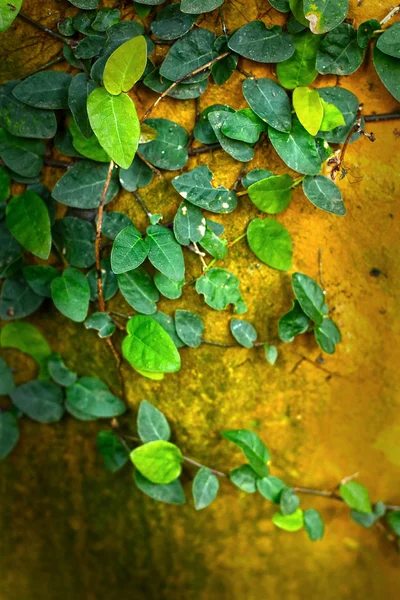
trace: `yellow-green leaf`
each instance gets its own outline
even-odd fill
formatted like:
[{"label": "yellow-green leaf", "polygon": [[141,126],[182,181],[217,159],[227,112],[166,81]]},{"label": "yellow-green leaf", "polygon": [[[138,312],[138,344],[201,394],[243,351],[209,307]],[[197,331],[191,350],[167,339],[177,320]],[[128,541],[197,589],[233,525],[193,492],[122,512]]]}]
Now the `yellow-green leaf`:
[{"label": "yellow-green leaf", "polygon": [[145,444],[134,449],[130,455],[131,460],[140,473],[152,482],[158,484],[168,484],[175,480],[181,473],[181,465],[183,458],[181,451],[176,445],[164,440],[157,440]]},{"label": "yellow-green leaf", "polygon": [[345,119],[339,109],[333,104],[327,102],[321,98],[321,101],[323,109],[323,117],[322,122],[320,126],[320,131],[331,131],[337,127],[346,125]]},{"label": "yellow-green leaf", "polygon": [[137,36],[124,43],[115,50],[108,59],[104,70],[103,81],[105,87],[108,92],[113,95],[118,95],[122,92],[128,92],[141,77],[145,69],[147,61],[147,50],[145,38],[142,36]]},{"label": "yellow-green leaf", "polygon": [[293,93],[293,105],[298,118],[303,126],[310,134],[314,136],[318,133],[323,117],[324,112],[320,97],[317,91],[306,87],[297,87]]}]

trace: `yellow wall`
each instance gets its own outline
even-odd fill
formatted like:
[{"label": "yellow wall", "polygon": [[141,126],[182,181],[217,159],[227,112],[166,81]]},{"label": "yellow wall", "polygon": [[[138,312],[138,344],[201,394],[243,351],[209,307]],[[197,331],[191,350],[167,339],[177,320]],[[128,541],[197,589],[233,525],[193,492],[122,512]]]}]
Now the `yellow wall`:
[{"label": "yellow wall", "polygon": [[[344,336],[336,354],[317,364],[318,350],[311,338],[281,347],[276,367],[267,365],[262,350],[222,349],[206,346],[181,351],[183,369],[159,383],[140,378],[126,366],[124,370],[129,402],[134,411],[143,397],[154,403],[169,417],[178,443],[186,454],[217,468],[227,469],[241,463],[242,457],[219,433],[226,428],[254,428],[271,448],[273,472],[293,483],[329,489],[344,476],[358,471],[374,499],[400,503],[399,292],[399,159],[400,140],[393,132],[399,121],[371,124],[377,142],[362,140],[348,148],[346,162],[363,181],[352,184],[351,176],[340,183],[348,213],[343,219],[314,209],[297,187],[290,207],[278,217],[294,238],[294,270],[319,278],[318,250],[322,248],[322,274],[328,302]],[[94,446],[98,424],[85,424],[66,417],[61,424],[46,426],[23,420],[20,445],[1,466],[0,600],[120,600],[124,599],[245,600],[279,599],[370,600],[398,598],[400,558],[381,530],[364,530],[349,520],[347,509],[339,503],[304,498],[303,505],[319,508],[326,522],[325,541],[313,545],[303,532],[288,535],[271,526],[272,505],[260,497],[245,495],[223,481],[219,497],[211,507],[196,514],[191,504],[178,508],[154,503],[133,488],[129,467],[115,477],[105,472]],[[254,323],[262,339],[277,341],[277,320],[291,305],[290,273],[283,274],[259,263],[244,241],[234,247],[222,265],[238,275],[249,310],[245,318]],[[115,365],[107,347],[91,332],[69,322],[47,306],[31,320],[39,326],[53,346],[80,375],[99,375],[117,390]],[[60,44],[17,19],[15,27],[0,38],[0,68],[3,81],[22,76],[60,53]],[[370,54],[358,72],[339,81],[341,85],[357,94],[366,114],[393,112],[399,106],[377,79]],[[161,301],[158,309],[171,313],[176,307],[194,310],[203,316],[208,340],[229,341],[229,313],[210,310],[190,287],[179,302]],[[283,19],[267,2],[233,0],[223,5],[229,30],[261,16],[268,25]],[[189,160],[188,168],[206,163],[215,174],[215,184],[233,185],[241,166],[222,151]],[[180,200],[167,178],[142,191],[151,210],[172,217]],[[237,72],[224,87],[211,86],[201,99],[201,109],[215,102],[229,102],[235,109],[245,105],[240,89],[243,76]],[[242,233],[256,210],[245,195],[234,213],[221,218],[229,240]],[[194,101],[180,102],[168,99],[152,115],[171,118],[191,130],[194,119]],[[67,2],[25,0],[24,12],[52,27]],[[351,0],[351,15],[357,25],[371,16],[382,20],[391,2]],[[264,166],[277,173],[288,171],[265,141],[250,166]],[[127,212],[142,229],[146,224],[131,195],[124,193],[110,208]],[[18,382],[33,377],[34,365],[11,350],[5,354],[16,369]],[[142,112],[156,96],[139,86],[135,100]],[[244,66],[258,76],[271,76],[271,67],[245,61]],[[187,256],[187,276],[197,276],[202,268],[194,255]],[[62,173],[48,168],[45,177],[51,186]],[[316,86],[336,85],[336,77],[318,78]],[[207,26],[219,27],[216,12],[205,20]],[[111,303],[124,313],[130,310],[120,298]],[[378,279],[368,274],[373,267],[382,270]],[[190,492],[190,477],[185,475],[187,496]],[[302,355],[308,358],[295,368]]]}]

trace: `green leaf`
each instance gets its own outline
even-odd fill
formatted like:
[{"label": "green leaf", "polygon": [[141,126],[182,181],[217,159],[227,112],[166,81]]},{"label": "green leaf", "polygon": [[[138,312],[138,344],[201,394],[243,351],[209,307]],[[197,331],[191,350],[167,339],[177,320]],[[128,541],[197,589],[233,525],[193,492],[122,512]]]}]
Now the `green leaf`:
[{"label": "green leaf", "polygon": [[116,164],[126,169],[130,167],[137,149],[140,135],[140,125],[135,106],[130,97],[126,94],[121,94],[117,96],[110,95],[104,88],[97,88],[92,92],[88,98],[87,105],[89,120],[92,128],[98,139],[100,144]]},{"label": "green leaf", "polygon": [[[81,160],[70,169],[59,179],[54,188],[52,194],[55,199],[65,205],[75,208],[85,209],[98,208],[104,186],[106,182],[108,170],[108,165],[104,164],[97,164],[88,160]],[[118,192],[117,171],[116,168],[113,172],[105,200],[105,204],[111,201]]]},{"label": "green leaf", "polygon": [[307,509],[304,513],[304,526],[309,537],[313,541],[317,541],[322,539],[324,534],[324,524],[320,514],[317,510],[313,509]]},{"label": "green leaf", "polygon": [[128,462],[129,458],[128,452],[113,431],[101,431],[97,434],[96,443],[97,447],[103,459],[105,467],[107,470],[113,473],[119,470]]},{"label": "green leaf", "polygon": [[312,177],[307,175],[302,184],[304,193],[311,202],[317,207],[327,212],[341,216],[346,215],[346,210],[343,201],[341,191],[333,181],[330,178],[320,175]]},{"label": "green leaf", "polygon": [[306,332],[310,324],[310,319],[303,311],[298,300],[294,300],[292,309],[281,317],[278,323],[278,328],[279,336],[282,341],[287,343],[292,342],[295,337],[300,334]]},{"label": "green leaf", "polygon": [[240,345],[246,348],[252,348],[255,340],[257,339],[257,333],[254,327],[248,322],[244,320],[238,319],[230,319],[230,330],[233,336]]},{"label": "green leaf", "polygon": [[336,325],[332,320],[328,318],[324,318],[322,324],[315,328],[314,332],[316,341],[323,351],[329,354],[333,354],[335,351],[335,345],[341,341],[341,334],[339,329]]},{"label": "green leaf", "polygon": [[15,0],[12,5],[8,2],[2,0],[0,7],[0,32],[6,31],[11,25],[17,16],[22,6],[23,0]]},{"label": "green leaf", "polygon": [[293,106],[300,122],[310,135],[315,136],[319,131],[322,121],[324,112],[320,97],[317,91],[306,87],[297,87],[293,93]]},{"label": "green leaf", "polygon": [[207,166],[200,166],[179,176],[175,177],[172,181],[173,186],[186,201],[199,207],[214,213],[225,214],[232,212],[237,207],[237,197],[235,193],[222,186],[214,188],[211,183],[213,175]]},{"label": "green leaf", "polygon": [[203,13],[210,12],[222,5],[224,0],[181,0],[181,10],[185,13],[194,14],[198,15]]},{"label": "green leaf", "polygon": [[329,87],[325,88],[319,88],[318,92],[323,100],[337,107],[344,119],[346,124],[345,126],[340,126],[329,132],[319,132],[317,136],[323,138],[330,143],[344,143],[348,135],[353,128],[357,117],[359,102],[356,96],[351,92],[341,87]]},{"label": "green leaf", "polygon": [[134,479],[139,490],[155,500],[170,504],[185,504],[185,497],[184,492],[179,480],[172,481],[171,483],[165,485],[152,483],[142,475],[139,471],[135,471]]},{"label": "green leaf", "polygon": [[188,158],[188,154],[186,146],[188,142],[188,136],[186,130],[175,122],[165,119],[145,119],[144,124],[148,125],[156,130],[158,134],[156,139],[148,143],[139,145],[140,152],[148,162],[161,169],[170,170],[177,170],[183,168],[187,162]]},{"label": "green leaf", "polygon": [[151,316],[155,319],[168,334],[177,348],[185,347],[185,344],[178,336],[175,325],[175,322],[173,318],[159,311]]},{"label": "green leaf", "polygon": [[99,162],[110,162],[110,158],[100,144],[95,134],[88,138],[83,135],[74,121],[72,120],[69,126],[69,131],[72,137],[72,142],[75,149],[79,153],[86,158]]},{"label": "green leaf", "polygon": [[[160,71],[160,75],[172,81],[176,81],[195,70],[201,67],[217,57],[217,53],[214,49],[215,34],[210,30],[201,28],[197,28],[189,32],[174,43],[163,62]],[[207,70],[185,80],[187,83],[201,81],[207,77]]]},{"label": "green leaf", "polygon": [[130,454],[130,458],[132,462],[142,475],[148,479],[153,483],[160,484],[167,484],[172,482],[181,474],[183,457],[181,451],[176,445],[164,440],[157,440],[145,444],[134,449]]},{"label": "green leaf", "polygon": [[278,63],[287,59],[293,54],[295,49],[291,36],[286,33],[282,33],[282,29],[279,25],[268,29],[262,21],[257,20],[246,24],[236,31],[230,38],[228,44],[229,48],[241,56],[248,58],[257,62],[266,63]]},{"label": "green leaf", "polygon": [[0,297],[0,319],[6,320],[19,319],[28,316],[37,310],[43,302],[44,298],[35,294],[20,273],[7,278],[2,285]]},{"label": "green leaf", "polygon": [[373,513],[366,513],[360,512],[354,509],[350,511],[350,515],[351,519],[359,525],[365,528],[369,528],[377,522],[381,517],[385,515],[386,511],[386,505],[382,502],[377,502],[373,507]]},{"label": "green leaf", "polygon": [[[236,70],[239,58],[237,54],[231,52],[230,54],[219,60],[211,66],[211,72],[213,80],[216,85],[222,85],[227,82]],[[214,46],[220,55],[228,51],[229,51],[228,43],[229,37],[223,34],[216,39]]]},{"label": "green leaf", "polygon": [[[188,32],[196,21],[198,17],[186,13],[192,12],[184,9],[186,5],[182,2],[167,6],[158,12],[151,24],[151,30],[154,35],[160,39],[165,40],[174,40],[182,36]],[[215,0],[221,4],[223,0]],[[194,4],[190,1],[190,5]]]},{"label": "green leaf", "polygon": [[269,127],[268,132],[270,140],[274,148],[283,161],[292,169],[300,173],[308,175],[316,175],[319,173],[321,166],[319,155],[316,147],[315,138],[306,131],[297,118],[294,118],[291,133],[284,133]]},{"label": "green leaf", "polygon": [[162,412],[146,400],[144,400],[140,403],[137,420],[138,433],[142,442],[150,442],[160,440],[168,441],[171,434],[170,428],[167,420]]},{"label": "green leaf", "polygon": [[161,294],[167,298],[172,299],[177,299],[181,297],[182,293],[182,288],[185,280],[176,281],[167,277],[161,273],[157,272],[154,277],[154,281],[157,288]]},{"label": "green leaf", "polygon": [[[19,429],[17,419],[11,411],[4,412],[0,412],[0,460],[4,459],[10,454],[16,445],[19,439]],[[0,20],[1,18],[1,8],[0,10]]]},{"label": "green leaf", "polygon": [[69,1],[72,5],[77,7],[83,10],[89,10],[98,8],[99,0],[69,0]]},{"label": "green leaf", "polygon": [[51,281],[58,276],[58,271],[54,267],[47,265],[38,265],[36,266],[25,266],[23,269],[23,274],[30,287],[38,296],[51,297]]},{"label": "green leaf", "polygon": [[91,26],[95,31],[104,32],[110,27],[116,24],[119,20],[121,15],[119,9],[114,9],[104,8],[97,11],[96,16]]},{"label": "green leaf", "polygon": [[232,139],[222,133],[222,129],[225,122],[231,115],[226,111],[215,111],[208,114],[208,119],[214,132],[216,137],[222,148],[236,160],[243,162],[247,162],[253,159],[254,153],[253,148],[248,144],[244,142]]},{"label": "green leaf", "polygon": [[289,12],[290,10],[289,1],[287,0],[270,0],[269,3],[277,10],[281,12]]},{"label": "green leaf", "polygon": [[143,83],[150,89],[160,94],[167,92],[167,96],[178,99],[183,100],[198,98],[202,94],[204,93],[208,86],[208,82],[207,79],[197,82],[187,84],[186,79],[169,90],[169,89],[174,82],[160,75],[160,69],[157,67],[148,73],[145,77]]},{"label": "green leaf", "polygon": [[349,0],[341,0],[339,3],[338,0],[304,0],[304,11],[305,17],[309,22],[311,31],[315,34],[323,34],[337,27],[341,23],[343,22],[347,15],[349,7]]},{"label": "green leaf", "polygon": [[[15,384],[11,369],[7,365],[3,359],[0,354],[0,395],[9,395],[15,389]],[[2,414],[0,411],[0,415]]]},{"label": "green leaf", "polygon": [[111,240],[115,240],[118,234],[125,228],[130,225],[132,225],[132,221],[126,214],[115,211],[110,212],[104,212],[103,214],[102,225],[101,230],[104,235]]},{"label": "green leaf", "polygon": [[304,524],[303,513],[302,509],[297,509],[295,512],[289,515],[284,515],[280,512],[275,513],[273,516],[272,521],[275,526],[286,531],[293,532],[298,531],[302,529]]},{"label": "green leaf", "polygon": [[173,228],[175,237],[181,245],[188,245],[192,242],[197,243],[204,237],[206,229],[206,220],[201,210],[196,206],[189,202],[184,201],[180,205],[173,221]]},{"label": "green leaf", "polygon": [[293,89],[299,86],[308,86],[316,79],[318,72],[315,67],[317,54],[321,38],[307,30],[305,30],[292,36],[295,48],[294,54],[288,59],[278,64],[276,70],[279,82],[282,86],[288,89]]},{"label": "green leaf", "polygon": [[232,113],[236,112],[231,107],[221,104],[214,104],[209,106],[201,112],[198,121],[195,126],[193,134],[195,139],[200,142],[204,144],[210,144],[218,142],[218,140],[214,132],[208,119],[208,115],[212,112],[219,111],[226,111]]},{"label": "green leaf", "polygon": [[11,192],[10,188],[11,184],[11,179],[6,169],[2,167],[0,167],[0,202],[5,202],[9,197]]},{"label": "green leaf", "polygon": [[47,111],[29,106],[18,100],[12,93],[14,88],[18,85],[19,81],[12,81],[3,85],[0,90],[0,124],[10,133],[18,137],[45,139],[54,137],[57,130],[57,123],[55,115],[53,111]]},{"label": "green leaf", "polygon": [[12,401],[16,407],[33,420],[42,423],[51,423],[59,421],[63,415],[64,411],[62,390],[59,386],[51,382],[47,381],[32,380],[16,388],[11,394]]},{"label": "green leaf", "polygon": [[267,361],[270,365],[274,365],[275,364],[278,357],[278,351],[275,345],[265,344],[264,345],[265,356]]},{"label": "green leaf", "polygon": [[44,202],[37,194],[30,190],[26,190],[23,194],[14,196],[7,205],[6,214],[6,224],[11,233],[24,248],[40,258],[47,259],[49,256],[51,248],[51,239],[50,220],[47,208]]},{"label": "green leaf", "polygon": [[368,45],[373,36],[374,31],[381,29],[380,22],[376,19],[370,19],[360,24],[357,30],[357,41],[360,48],[365,49]]},{"label": "green leaf", "polygon": [[283,515],[290,515],[296,512],[300,504],[300,500],[298,496],[294,493],[292,488],[287,488],[282,490],[280,497],[280,510]]},{"label": "green leaf", "polygon": [[372,513],[372,508],[367,488],[358,482],[353,480],[340,485],[339,492],[345,503],[351,508],[363,513]]},{"label": "green leaf", "polygon": [[176,330],[179,337],[187,346],[193,347],[197,347],[201,344],[201,340],[204,329],[204,325],[201,318],[193,312],[185,310],[176,310],[175,315],[175,320]]},{"label": "green leaf", "polygon": [[204,275],[197,279],[196,284],[196,290],[198,294],[203,294],[205,302],[210,306],[216,310],[225,310],[229,304],[233,304],[235,313],[241,314],[247,311],[247,307],[242,297],[239,287],[240,282],[238,278],[227,270],[219,268],[211,268]]},{"label": "green leaf", "polygon": [[358,69],[362,62],[364,54],[357,42],[357,32],[351,25],[344,23],[328,33],[321,42],[317,55],[316,66],[319,73],[324,74],[349,75]]},{"label": "green leaf", "polygon": [[229,474],[229,477],[233,484],[243,491],[250,493],[255,493],[257,488],[256,485],[259,480],[257,473],[252,469],[250,465],[246,464],[231,470]]},{"label": "green leaf", "polygon": [[181,366],[181,362],[179,354],[173,342],[162,326],[149,316],[141,315],[135,315],[129,321],[127,327],[128,336],[123,340],[122,349],[124,357],[130,362],[135,369],[157,373],[177,372]]},{"label": "green leaf", "polygon": [[94,312],[84,323],[86,329],[94,329],[98,331],[98,336],[101,338],[106,338],[112,336],[116,330],[116,326],[109,314],[102,312]]},{"label": "green leaf", "polygon": [[387,29],[385,30],[383,34],[379,36],[376,45],[379,50],[385,54],[395,58],[400,58],[400,21],[392,25]]},{"label": "green leaf", "polygon": [[103,49],[105,44],[105,40],[103,36],[99,34],[95,35],[89,35],[78,42],[78,43],[74,51],[74,55],[75,59],[82,60],[90,59],[94,57],[98,56]]},{"label": "green leaf", "polygon": [[[103,290],[103,296],[105,301],[109,300],[118,292],[118,285],[117,276],[111,270],[110,261],[109,257],[104,257],[101,261],[102,284]],[[90,289],[90,301],[95,301],[98,299],[97,280],[97,272],[96,268],[94,268],[86,274]]]},{"label": "green leaf", "polygon": [[51,354],[48,358],[47,363],[47,367],[50,375],[54,382],[61,386],[65,387],[69,387],[75,382],[77,378],[77,374],[69,369],[62,360],[61,355],[57,353],[58,354]]},{"label": "green leaf", "polygon": [[[400,102],[400,60],[381,52],[376,45],[373,52],[373,63],[379,77],[383,84],[396,100]],[[1,119],[1,99],[0,101],[0,121]],[[4,122],[2,126],[5,126]]]},{"label": "green leaf", "polygon": [[14,348],[22,352],[31,356],[37,363],[40,367],[40,378],[48,378],[47,369],[47,362],[48,358],[51,354],[51,350],[47,342],[39,330],[33,325],[27,322],[17,321],[19,322],[9,323],[3,326],[0,330],[0,346],[3,348]]},{"label": "green leaf", "polygon": [[49,70],[45,70],[30,76],[25,79],[14,88],[12,94],[20,101],[30,106],[42,109],[64,109],[68,108],[68,89],[72,79],[71,75],[62,71]]},{"label": "green leaf", "polygon": [[53,239],[59,250],[71,266],[82,268],[87,268],[92,266],[95,261],[95,231],[92,224],[85,220],[75,217],[65,217],[56,221],[52,229]]},{"label": "green leaf", "polygon": [[340,126],[345,126],[346,123],[342,114],[338,108],[334,104],[330,104],[326,102],[321,98],[322,107],[324,112],[322,122],[320,126],[320,130],[324,132],[327,131],[331,131],[336,128]]},{"label": "green leaf", "polygon": [[249,224],[247,230],[247,238],[250,248],[259,259],[270,267],[285,271],[290,269],[292,265],[292,244],[290,235],[283,225],[274,219],[265,219],[255,218]]},{"label": "green leaf", "polygon": [[3,129],[0,129],[0,157],[5,165],[14,172],[25,177],[34,177],[40,173],[43,165],[43,156],[45,152],[45,146],[43,142],[39,140],[26,139],[13,136]]},{"label": "green leaf", "polygon": [[53,301],[57,309],[63,314],[72,320],[78,322],[83,322],[87,315],[90,296],[90,289],[86,277],[77,268],[69,267],[63,271],[62,276],[54,279],[51,284],[51,292]]},{"label": "green leaf", "polygon": [[267,463],[270,459],[270,455],[268,449],[256,433],[248,430],[231,430],[223,432],[222,436],[231,441],[241,448],[250,465],[259,477],[266,477],[269,473]]},{"label": "green leaf", "polygon": [[279,504],[282,491],[286,489],[286,484],[280,479],[276,477],[272,476],[268,476],[257,480],[257,488],[260,494],[267,499],[275,503],[275,504]]},{"label": "green leaf", "polygon": [[208,467],[201,467],[198,471],[193,481],[192,488],[193,497],[196,510],[202,510],[208,506],[216,499],[219,488],[219,482],[217,477]]},{"label": "green leaf", "polygon": [[143,239],[139,231],[132,224],[124,228],[116,237],[113,246],[111,256],[111,266],[114,273],[119,274],[135,269],[143,263],[149,252],[149,243]]},{"label": "green leaf", "polygon": [[219,235],[221,235],[224,228],[222,226],[222,232],[219,228],[219,224],[206,218],[206,229],[204,237],[201,239],[200,244],[211,256],[218,259],[222,259],[226,257],[228,253],[228,243],[226,239],[220,239]]},{"label": "green leaf", "polygon": [[97,87],[95,82],[90,79],[85,73],[80,73],[73,77],[68,90],[68,104],[76,124],[83,136],[89,138],[94,134],[90,124],[87,112],[87,99],[91,92]]},{"label": "green leaf", "polygon": [[138,312],[148,315],[155,313],[157,309],[156,304],[159,299],[159,294],[149,274],[143,270],[138,268],[118,275],[118,282],[120,290],[126,301]]},{"label": "green leaf", "polygon": [[271,176],[251,184],[248,188],[248,194],[253,204],[263,212],[270,214],[276,214],[286,209],[292,199],[292,193],[293,179],[290,175],[286,175]]},{"label": "green leaf", "polygon": [[184,277],[185,268],[183,255],[181,247],[176,240],[172,232],[168,229],[159,225],[152,225],[147,228],[147,236],[146,241],[149,245],[149,250],[148,257],[153,266],[166,276],[176,281],[181,281]]},{"label": "green leaf", "polygon": [[145,69],[147,62],[147,50],[146,41],[143,36],[136,36],[120,45],[111,55],[108,59],[103,74],[103,80],[104,86],[109,93],[113,95],[118,95],[122,92],[128,92],[141,77]]},{"label": "green leaf", "polygon": [[309,26],[309,23],[305,17],[304,12],[304,0],[289,0],[289,3],[290,9],[293,15],[297,21],[307,27]]},{"label": "green leaf", "polygon": [[153,171],[137,156],[136,156],[128,169],[119,169],[119,177],[122,187],[126,190],[130,192],[136,191],[138,188],[147,186],[153,180]]},{"label": "green leaf", "polygon": [[126,411],[126,407],[123,401],[119,398],[111,393],[106,384],[96,377],[84,377],[79,379],[71,386],[67,388],[67,406],[78,411],[88,415],[92,418],[111,418],[119,416]]},{"label": "green leaf", "polygon": [[228,115],[222,126],[221,130],[224,135],[233,139],[253,144],[257,142],[261,133],[265,131],[266,127],[263,121],[249,108],[245,108]]},{"label": "green leaf", "polygon": [[312,321],[318,325],[322,324],[325,313],[324,309],[325,305],[325,297],[322,289],[315,281],[306,275],[298,272],[297,272],[292,275],[292,286],[296,297],[303,311]]},{"label": "green leaf", "polygon": [[400,536],[400,511],[391,511],[387,513],[386,518],[387,522],[396,534],[396,535]]}]

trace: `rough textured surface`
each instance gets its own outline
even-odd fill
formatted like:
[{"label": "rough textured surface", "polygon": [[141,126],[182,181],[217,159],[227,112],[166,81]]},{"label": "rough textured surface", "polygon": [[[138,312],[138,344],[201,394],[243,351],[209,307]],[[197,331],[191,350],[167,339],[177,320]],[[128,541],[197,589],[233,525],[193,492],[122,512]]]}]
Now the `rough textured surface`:
[{"label": "rough textured surface", "polygon": [[[397,121],[371,125],[378,141],[361,140],[349,148],[346,163],[363,181],[353,184],[351,175],[341,183],[348,213],[344,219],[316,210],[297,189],[290,207],[278,218],[294,236],[294,269],[319,278],[318,249],[322,248],[322,274],[328,302],[344,335],[337,353],[320,364],[314,362],[320,354],[311,338],[281,348],[276,367],[267,365],[262,350],[224,349],[209,347],[182,350],[183,369],[160,383],[151,382],[124,368],[132,421],[140,400],[146,398],[166,413],[184,453],[217,468],[228,469],[242,461],[232,445],[220,439],[221,429],[253,427],[271,447],[274,472],[294,483],[327,488],[357,470],[376,501],[400,502],[400,401],[399,397],[400,329],[398,316],[399,210],[400,185],[396,161],[400,140],[394,133]],[[270,518],[274,508],[261,498],[239,493],[224,481],[218,500],[207,510],[196,514],[190,502],[183,508],[156,504],[133,488],[130,468],[114,476],[105,472],[94,446],[98,424],[84,424],[66,417],[60,425],[46,426],[24,420],[19,446],[0,468],[1,499],[1,600],[100,600],[141,599],[240,600],[322,598],[326,600],[397,598],[400,559],[380,530],[363,530],[350,521],[344,505],[305,498],[302,504],[320,509],[328,526],[323,543],[312,544],[303,532],[288,535],[273,528]],[[233,248],[223,265],[239,275],[249,311],[246,318],[255,324],[261,339],[277,342],[276,321],[291,305],[290,277],[258,263],[244,241]],[[68,322],[46,304],[34,321],[69,365],[83,375],[98,374],[117,390],[116,368],[108,349],[94,334]],[[10,32],[0,37],[1,80],[20,77],[60,54],[60,44],[18,19]],[[398,105],[378,81],[369,56],[358,73],[340,80],[340,84],[356,93],[364,105],[364,114],[392,112]],[[160,302],[160,310],[172,313],[175,307],[190,308],[202,314],[209,340],[229,341],[229,314],[209,310],[189,286],[180,302]],[[224,13],[230,30],[261,16],[267,24],[284,19],[265,2],[235,2],[225,2]],[[142,192],[150,208],[169,219],[180,201],[166,178]],[[207,163],[220,184],[233,185],[240,167],[222,151],[190,161],[189,167]],[[237,73],[224,87],[212,86],[201,99],[201,107],[227,100],[235,109],[245,105],[240,89],[243,76]],[[67,2],[25,0],[24,12],[53,28],[60,14],[65,14]],[[166,100],[152,115],[170,117],[191,130],[194,118],[194,102]],[[242,233],[256,211],[245,196],[241,197],[237,212],[222,218],[229,240]],[[389,2],[352,0],[351,16],[357,24],[371,17],[382,19],[389,9]],[[285,167],[265,142],[252,164],[285,173]],[[11,350],[5,354],[15,368],[18,381],[28,380],[34,373],[34,364]],[[131,195],[125,193],[111,206],[127,212],[142,229],[146,224]],[[156,96],[139,87],[135,97],[142,112]],[[200,273],[201,265],[192,254],[187,257],[188,278]],[[271,75],[271,67],[244,62],[243,66],[258,75]],[[51,185],[61,173],[48,168],[46,180]],[[217,11],[205,21],[209,27],[219,27]],[[112,303],[122,312],[129,310],[120,297]],[[335,85],[336,77],[326,77],[316,85]],[[370,276],[372,267],[382,271],[379,277]],[[68,5],[68,15],[76,11]]]}]

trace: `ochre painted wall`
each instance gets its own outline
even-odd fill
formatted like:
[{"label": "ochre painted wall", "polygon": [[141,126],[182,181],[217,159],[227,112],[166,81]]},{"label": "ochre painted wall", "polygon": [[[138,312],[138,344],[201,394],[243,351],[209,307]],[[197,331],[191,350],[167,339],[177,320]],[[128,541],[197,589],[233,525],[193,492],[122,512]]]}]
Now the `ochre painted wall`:
[{"label": "ochre painted wall", "polygon": [[[345,162],[363,181],[352,184],[352,176],[340,182],[348,213],[344,219],[316,210],[297,187],[292,204],[279,218],[294,238],[294,270],[319,278],[318,250],[322,249],[322,274],[328,302],[344,336],[336,354],[316,364],[319,352],[311,338],[282,346],[277,366],[268,366],[261,350],[202,348],[181,350],[183,369],[158,384],[137,376],[128,366],[123,367],[132,418],[140,401],[146,397],[169,416],[177,441],[186,454],[217,468],[229,469],[243,461],[239,453],[219,435],[224,428],[254,428],[268,444],[273,456],[272,471],[290,482],[327,489],[347,475],[358,471],[374,499],[400,503],[400,366],[399,276],[399,138],[393,133],[398,121],[370,125],[377,138],[373,145],[366,138],[349,147]],[[182,600],[294,600],[316,598],[327,600],[393,600],[399,596],[400,558],[380,530],[363,530],[350,520],[346,508],[339,503],[303,498],[303,505],[320,509],[327,523],[324,542],[312,544],[303,532],[287,535],[271,525],[272,506],[259,496],[245,495],[223,481],[219,498],[209,509],[196,514],[190,502],[183,508],[156,504],[133,488],[130,468],[114,476],[105,472],[95,448],[96,423],[86,424],[67,418],[52,427],[23,420],[20,445],[1,466],[0,600]],[[249,310],[245,317],[256,325],[261,339],[277,340],[277,318],[291,306],[290,273],[282,274],[259,263],[243,241],[234,247],[222,265],[238,275]],[[106,345],[92,332],[70,323],[47,305],[32,320],[80,375],[100,375],[117,391],[116,367]],[[0,74],[3,81],[22,76],[60,54],[60,44],[18,19],[10,31],[0,37]],[[355,92],[364,104],[364,114],[393,112],[399,106],[377,79],[369,56],[355,75],[340,79],[339,84]],[[171,313],[176,307],[193,309],[203,315],[208,340],[229,341],[229,313],[210,310],[189,286],[180,302],[160,301],[159,309]],[[266,1],[225,1],[224,14],[230,30],[261,16],[268,25],[283,19]],[[167,176],[142,192],[153,212],[162,212],[169,221],[180,201]],[[232,185],[241,167],[222,151],[189,160],[188,168],[206,163],[215,174],[215,183]],[[201,109],[215,102],[228,102],[236,109],[245,105],[241,92],[242,75],[237,72],[224,87],[211,86],[201,99]],[[66,2],[25,0],[24,12],[54,28],[57,17],[76,12]],[[194,101],[181,101],[163,100],[153,115],[174,119],[191,131],[194,120]],[[242,233],[256,209],[242,196],[237,211],[222,218],[229,240]],[[371,16],[382,20],[391,2],[351,0],[351,15],[357,25]],[[287,169],[265,141],[250,166],[264,166],[279,174]],[[14,351],[5,352],[20,383],[34,376],[34,364]],[[127,212],[141,229],[146,224],[131,195],[124,193],[110,208]],[[157,97],[139,86],[135,97],[141,112]],[[244,62],[244,66],[258,76],[272,76],[271,66]],[[201,267],[194,254],[187,257],[187,277],[199,275]],[[62,172],[46,169],[46,182],[52,186]],[[336,85],[335,76],[316,80],[316,85]],[[216,12],[205,20],[205,26],[219,27]],[[120,297],[111,304],[122,312],[130,312]],[[381,269],[378,279],[369,275],[372,268]],[[129,19],[133,13],[129,2],[124,13]],[[185,475],[187,496],[190,492],[189,476]]]}]

